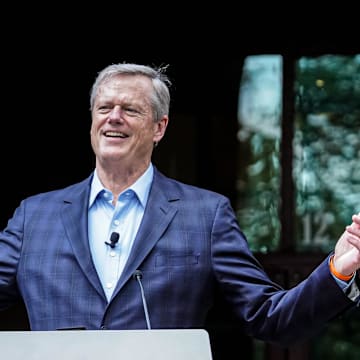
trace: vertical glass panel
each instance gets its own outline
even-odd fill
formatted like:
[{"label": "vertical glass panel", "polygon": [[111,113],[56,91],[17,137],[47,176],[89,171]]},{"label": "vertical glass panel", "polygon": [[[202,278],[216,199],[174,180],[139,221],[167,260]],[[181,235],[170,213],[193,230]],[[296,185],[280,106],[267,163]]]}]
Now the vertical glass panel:
[{"label": "vertical glass panel", "polygon": [[[349,222],[353,213],[360,211],[360,67],[360,55],[350,56],[328,55],[314,58],[306,57],[299,59],[296,65],[296,80],[295,85],[296,105],[294,151],[294,179],[296,190],[296,241],[298,250],[321,250],[327,252],[332,250],[339,236]],[[360,332],[360,313],[354,309],[329,324],[319,336],[311,342],[311,359],[355,360],[360,358],[359,336]]]},{"label": "vertical glass panel", "polygon": [[280,196],[280,166],[279,151],[281,135],[282,87],[282,57],[278,55],[247,56],[244,63],[239,95],[238,117],[239,129],[237,136],[239,143],[237,187],[237,214],[240,225],[248,237],[250,246],[253,251],[260,251],[265,253],[274,249],[278,246],[280,235],[279,208]]},{"label": "vertical glass panel", "polygon": [[351,219],[352,214],[360,211],[360,55],[349,56],[325,55],[320,57],[302,57],[296,63],[296,76],[295,87],[296,109],[295,120],[293,176],[295,185],[296,203],[296,242],[298,250],[319,250],[327,252],[333,248],[337,239]]}]

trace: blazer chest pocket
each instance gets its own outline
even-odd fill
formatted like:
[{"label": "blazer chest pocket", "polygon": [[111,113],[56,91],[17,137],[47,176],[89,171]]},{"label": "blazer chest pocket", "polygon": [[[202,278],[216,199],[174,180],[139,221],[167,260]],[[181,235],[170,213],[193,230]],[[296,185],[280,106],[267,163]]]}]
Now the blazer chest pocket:
[{"label": "blazer chest pocket", "polygon": [[158,267],[172,267],[189,266],[196,265],[199,263],[199,259],[200,255],[198,254],[179,254],[175,255],[171,254],[172,255],[157,255],[156,257],[155,266]]}]

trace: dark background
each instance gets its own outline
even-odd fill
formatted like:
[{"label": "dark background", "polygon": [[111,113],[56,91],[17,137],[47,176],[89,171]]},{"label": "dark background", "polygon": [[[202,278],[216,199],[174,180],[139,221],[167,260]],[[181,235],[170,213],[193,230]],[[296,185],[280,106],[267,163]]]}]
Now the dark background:
[{"label": "dark background", "polygon": [[[0,225],[4,226],[7,219],[21,199],[34,193],[64,186],[83,179],[93,168],[93,157],[89,140],[90,121],[89,102],[89,91],[98,71],[110,63],[123,62],[137,62],[156,66],[168,64],[168,74],[173,83],[170,122],[166,137],[155,154],[156,163],[165,166],[162,171],[180,176],[180,180],[189,181],[201,186],[212,187],[206,169],[208,160],[207,152],[209,129],[209,117],[220,112],[232,114],[237,110],[229,107],[236,102],[241,66],[244,57],[251,54],[278,53],[290,57],[328,53],[360,53],[359,40],[352,42],[353,32],[346,34],[323,30],[313,34],[305,33],[300,30],[291,32],[287,30],[263,29],[261,34],[255,34],[243,25],[228,32],[216,27],[203,33],[178,29],[179,33],[167,30],[141,33],[139,29],[120,29],[116,33],[103,27],[99,30],[96,25],[84,28],[79,24],[77,31],[67,29],[65,19],[61,27],[51,26],[51,18],[46,28],[37,25],[11,37],[4,37],[1,71],[2,98],[2,113],[0,151],[1,181],[3,192]],[[193,156],[188,157],[186,166],[176,169],[180,164],[170,164],[173,157],[193,148]],[[196,129],[196,135],[186,134],[186,121],[192,122],[191,127]],[[218,136],[221,144],[228,128],[221,127]],[[230,196],[230,189],[217,184],[215,190],[223,190]],[[140,32],[139,36],[134,36],[133,31]],[[218,148],[219,153],[225,150]]]}]

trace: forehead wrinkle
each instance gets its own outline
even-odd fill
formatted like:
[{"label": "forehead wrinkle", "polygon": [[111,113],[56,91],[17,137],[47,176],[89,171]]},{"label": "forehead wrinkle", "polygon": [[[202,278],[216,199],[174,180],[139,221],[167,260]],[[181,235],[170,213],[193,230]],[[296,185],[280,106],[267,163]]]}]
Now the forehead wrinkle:
[{"label": "forehead wrinkle", "polygon": [[97,98],[102,97],[101,101],[107,102],[111,102],[115,99],[123,104],[129,104],[136,105],[152,109],[151,108],[151,102],[149,98],[148,91],[148,84],[143,82],[138,79],[133,81],[124,81],[120,79],[110,79],[99,86]]}]

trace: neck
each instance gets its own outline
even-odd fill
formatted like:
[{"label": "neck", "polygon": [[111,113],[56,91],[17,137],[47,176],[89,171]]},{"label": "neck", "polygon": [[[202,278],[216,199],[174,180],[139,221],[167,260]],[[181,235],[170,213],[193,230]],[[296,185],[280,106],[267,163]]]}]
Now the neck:
[{"label": "neck", "polygon": [[134,168],[130,169],[128,168],[124,169],[120,167],[104,168],[97,162],[96,167],[97,174],[103,186],[112,192],[115,203],[120,193],[137,181],[144,173],[148,169],[149,164],[144,164],[144,166],[139,167],[135,169]]}]

